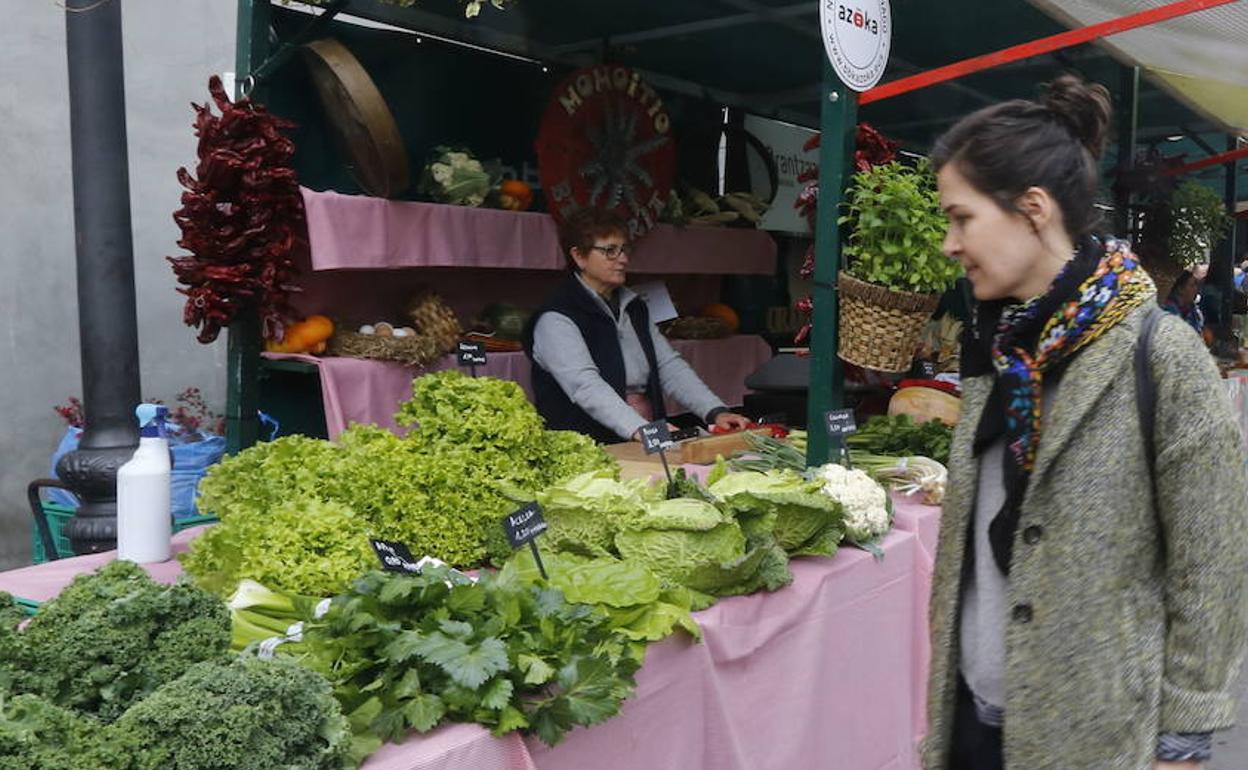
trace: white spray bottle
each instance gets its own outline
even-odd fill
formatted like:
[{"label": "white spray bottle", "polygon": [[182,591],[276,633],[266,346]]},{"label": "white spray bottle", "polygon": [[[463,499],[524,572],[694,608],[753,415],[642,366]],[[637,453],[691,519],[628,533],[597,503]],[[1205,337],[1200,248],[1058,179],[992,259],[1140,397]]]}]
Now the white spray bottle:
[{"label": "white spray bottle", "polygon": [[117,522],[118,532],[118,559],[142,564],[166,561],[171,557],[172,520],[171,505],[171,467],[169,447],[164,428],[168,412],[167,407],[157,406],[153,417],[146,422],[141,429],[139,446],[132,458],[118,470]]}]

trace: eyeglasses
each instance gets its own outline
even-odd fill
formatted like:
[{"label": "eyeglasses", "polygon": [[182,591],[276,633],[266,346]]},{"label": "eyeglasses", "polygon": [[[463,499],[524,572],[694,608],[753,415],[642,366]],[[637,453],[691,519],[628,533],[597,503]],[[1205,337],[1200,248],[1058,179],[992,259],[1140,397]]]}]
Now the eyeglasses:
[{"label": "eyeglasses", "polygon": [[633,252],[634,248],[632,244],[627,243],[622,245],[618,244],[612,244],[605,246],[596,245],[588,246],[589,250],[593,250],[600,251],[608,261],[616,261],[622,256],[630,256]]}]

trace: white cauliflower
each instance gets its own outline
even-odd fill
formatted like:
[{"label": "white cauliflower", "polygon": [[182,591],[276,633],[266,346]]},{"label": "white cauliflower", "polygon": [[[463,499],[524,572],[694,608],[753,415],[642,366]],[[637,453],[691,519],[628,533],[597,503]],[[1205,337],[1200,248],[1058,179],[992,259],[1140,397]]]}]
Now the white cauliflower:
[{"label": "white cauliflower", "polygon": [[816,477],[824,482],[822,492],[835,500],[842,506],[847,538],[857,542],[868,542],[886,534],[892,526],[887,506],[887,491],[862,470],[849,470],[839,464],[829,463],[816,469]]}]

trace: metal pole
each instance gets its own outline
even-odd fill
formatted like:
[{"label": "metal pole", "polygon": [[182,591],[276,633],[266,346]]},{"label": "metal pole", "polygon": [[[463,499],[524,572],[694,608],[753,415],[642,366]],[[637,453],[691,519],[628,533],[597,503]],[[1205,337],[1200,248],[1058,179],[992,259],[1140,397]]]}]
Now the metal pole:
[{"label": "metal pole", "polygon": [[116,537],[116,470],[131,457],[139,441],[134,409],[140,398],[140,388],[132,234],[131,229],[122,45],[121,0],[66,0],[66,22],[80,349],[86,426],[78,450],[62,457],[56,470],[83,503],[65,529],[76,554],[114,549]]},{"label": "metal pole", "polygon": [[[1123,67],[1120,89],[1118,151],[1118,169],[1120,174],[1125,174],[1133,169],[1138,124],[1140,71],[1138,67]],[[1134,239],[1130,192],[1123,186],[1115,200],[1115,233],[1120,237]]]},{"label": "metal pole", "polygon": [[[259,433],[257,413],[259,398],[259,371],[261,336],[259,321],[254,308],[247,308],[228,329],[226,427],[227,451],[233,454],[256,443]],[[266,61],[270,49],[269,32],[271,21],[271,6],[269,0],[237,0],[236,81],[240,85]],[[264,85],[257,85],[249,97],[260,102]]]},{"label": "metal pole", "polygon": [[829,442],[824,415],[830,409],[842,408],[844,396],[844,367],[838,356],[838,297],[835,285],[842,260],[841,235],[837,220],[844,191],[850,179],[849,168],[855,148],[858,96],[840,81],[825,57],[824,62],[818,205],[816,219],[816,247],[813,295],[814,307],[812,320],[810,382],[808,392],[808,436],[807,463],[812,466],[827,463],[829,455]]}]

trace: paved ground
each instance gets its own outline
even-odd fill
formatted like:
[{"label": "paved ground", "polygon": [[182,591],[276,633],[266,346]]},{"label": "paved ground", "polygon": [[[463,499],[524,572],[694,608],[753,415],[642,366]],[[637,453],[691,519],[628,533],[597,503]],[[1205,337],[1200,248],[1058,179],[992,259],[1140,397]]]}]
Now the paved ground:
[{"label": "paved ground", "polygon": [[1207,770],[1248,770],[1248,671],[1245,676],[1241,676],[1240,687],[1240,702],[1236,728],[1228,732],[1216,734],[1213,759],[1209,764]]}]

